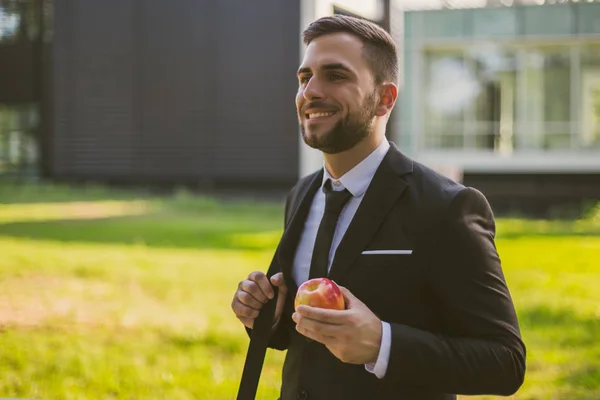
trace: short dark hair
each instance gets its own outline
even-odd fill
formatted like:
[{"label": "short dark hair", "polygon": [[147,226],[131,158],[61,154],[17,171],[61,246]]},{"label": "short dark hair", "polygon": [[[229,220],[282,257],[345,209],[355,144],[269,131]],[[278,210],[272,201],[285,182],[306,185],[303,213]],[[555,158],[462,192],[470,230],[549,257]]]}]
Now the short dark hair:
[{"label": "short dark hair", "polygon": [[337,33],[348,33],[356,36],[364,43],[364,56],[369,66],[373,73],[376,85],[385,81],[391,81],[397,84],[398,78],[398,57],[396,45],[390,34],[378,25],[370,21],[354,17],[342,15],[334,15],[321,18],[311,23],[303,32],[302,37],[305,45],[309,45],[313,40],[325,35]]}]

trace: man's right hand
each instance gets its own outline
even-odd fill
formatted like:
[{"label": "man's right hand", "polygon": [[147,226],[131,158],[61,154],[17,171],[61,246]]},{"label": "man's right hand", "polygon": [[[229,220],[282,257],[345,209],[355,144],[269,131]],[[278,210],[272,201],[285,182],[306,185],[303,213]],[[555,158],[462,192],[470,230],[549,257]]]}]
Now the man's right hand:
[{"label": "man's right hand", "polygon": [[[244,280],[240,282],[234,296],[231,306],[237,318],[247,327],[252,329],[255,320],[258,316],[260,311],[268,299],[272,299],[274,295],[273,289],[266,275],[262,272],[258,271],[254,271]],[[287,295],[287,287],[284,281],[282,273],[277,273],[271,277],[270,281],[273,285],[278,287],[279,291],[273,323],[278,320],[282,313]]]}]

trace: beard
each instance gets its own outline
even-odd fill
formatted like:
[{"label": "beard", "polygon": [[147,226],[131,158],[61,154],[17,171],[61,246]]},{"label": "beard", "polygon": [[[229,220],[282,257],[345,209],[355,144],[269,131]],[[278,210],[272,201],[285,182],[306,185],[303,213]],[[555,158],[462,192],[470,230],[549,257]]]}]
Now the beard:
[{"label": "beard", "polygon": [[364,99],[362,106],[358,111],[349,114],[343,119],[337,122],[334,127],[320,135],[308,135],[304,124],[300,122],[301,131],[304,142],[309,146],[328,154],[337,154],[351,149],[364,139],[370,135],[372,129],[372,125],[376,110],[377,102],[376,92],[374,91]]}]

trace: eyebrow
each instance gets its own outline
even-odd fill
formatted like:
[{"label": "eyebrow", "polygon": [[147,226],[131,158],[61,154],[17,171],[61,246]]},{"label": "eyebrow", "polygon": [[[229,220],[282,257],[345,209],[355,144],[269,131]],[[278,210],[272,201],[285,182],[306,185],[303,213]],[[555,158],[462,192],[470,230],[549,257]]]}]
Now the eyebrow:
[{"label": "eyebrow", "polygon": [[[343,70],[349,73],[354,74],[354,72],[349,68],[345,65],[341,63],[327,63],[329,64],[325,64],[320,67],[321,70]],[[309,73],[313,70],[309,67],[303,67],[305,68],[300,68],[297,73],[297,75],[299,75],[305,73]]]}]

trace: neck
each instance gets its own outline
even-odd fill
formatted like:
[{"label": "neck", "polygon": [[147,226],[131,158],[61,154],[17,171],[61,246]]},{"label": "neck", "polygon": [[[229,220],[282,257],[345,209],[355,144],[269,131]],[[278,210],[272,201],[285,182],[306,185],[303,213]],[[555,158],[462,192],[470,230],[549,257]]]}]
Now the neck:
[{"label": "neck", "polygon": [[382,129],[381,132],[375,131],[352,148],[343,152],[335,154],[331,154],[323,153],[325,165],[329,173],[334,179],[338,179],[357,165],[374,151],[381,143],[385,138],[385,133]]}]

